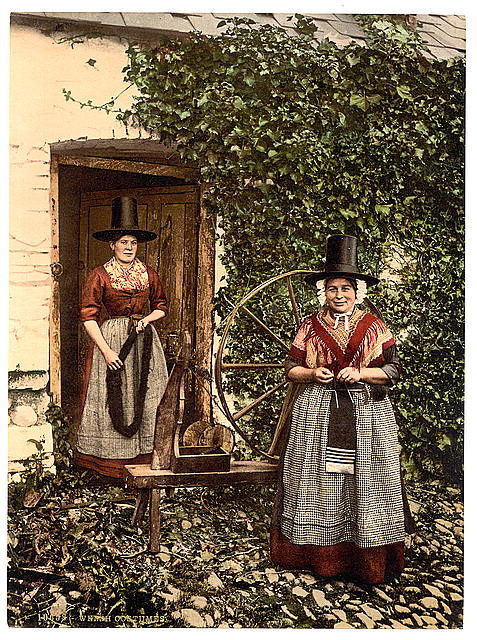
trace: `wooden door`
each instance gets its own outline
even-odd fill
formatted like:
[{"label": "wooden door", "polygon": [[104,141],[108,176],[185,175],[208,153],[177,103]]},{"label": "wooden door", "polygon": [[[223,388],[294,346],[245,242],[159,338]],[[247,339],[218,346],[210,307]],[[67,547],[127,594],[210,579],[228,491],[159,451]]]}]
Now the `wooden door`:
[{"label": "wooden door", "polygon": [[[167,316],[155,324],[165,351],[167,361],[171,363],[177,354],[178,347],[185,331],[191,335],[194,347],[195,338],[197,283],[197,259],[199,207],[199,187],[194,185],[181,185],[177,186],[100,191],[83,193],[81,199],[79,274],[80,289],[89,270],[98,265],[104,264],[112,256],[109,243],[99,241],[92,237],[92,233],[98,230],[110,228],[111,220],[111,205],[113,198],[128,195],[138,200],[138,221],[140,227],[155,232],[158,237],[154,241],[139,244],[138,257],[158,272],[169,302],[169,312]],[[80,365],[84,359],[87,340],[82,329],[79,333],[79,347]]]}]

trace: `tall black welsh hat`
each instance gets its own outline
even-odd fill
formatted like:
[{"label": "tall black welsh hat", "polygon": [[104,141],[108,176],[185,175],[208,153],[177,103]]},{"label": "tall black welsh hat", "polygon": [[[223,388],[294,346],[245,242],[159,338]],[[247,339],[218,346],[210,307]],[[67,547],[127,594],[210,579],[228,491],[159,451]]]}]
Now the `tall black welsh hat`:
[{"label": "tall black welsh hat", "polygon": [[116,240],[120,235],[132,235],[136,237],[139,242],[147,242],[153,240],[157,237],[156,233],[147,230],[139,229],[138,222],[137,199],[127,196],[123,196],[112,199],[112,211],[111,228],[95,232],[92,234],[96,239],[107,242]]},{"label": "tall black welsh hat", "polygon": [[326,261],[322,271],[306,276],[305,280],[310,284],[314,285],[319,280],[335,277],[351,278],[364,280],[369,285],[376,285],[380,280],[372,276],[360,273],[357,256],[357,237],[346,235],[332,235],[327,238],[326,253]]}]

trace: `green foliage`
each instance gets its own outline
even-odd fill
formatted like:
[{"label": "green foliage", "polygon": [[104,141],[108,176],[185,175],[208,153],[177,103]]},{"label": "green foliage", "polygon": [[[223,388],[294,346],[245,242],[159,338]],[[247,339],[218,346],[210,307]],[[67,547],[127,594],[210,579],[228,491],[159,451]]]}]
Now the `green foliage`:
[{"label": "green foliage", "polygon": [[45,444],[44,440],[28,439],[35,447],[35,452],[23,461],[23,470],[18,473],[20,480],[15,483],[12,487],[10,498],[13,503],[19,505],[23,502],[25,504],[36,505],[41,498],[44,491],[49,491],[54,484],[55,476],[48,467],[48,460],[49,456],[45,450]]},{"label": "green foliage", "polygon": [[70,442],[71,430],[62,408],[54,403],[50,403],[45,413],[45,417],[52,426],[54,468],[51,464],[50,454],[46,451],[44,437],[40,440],[31,439],[27,440],[35,445],[35,452],[23,461],[23,470],[18,472],[19,480],[11,484],[9,488],[9,503],[12,508],[35,507],[40,504],[44,497],[55,492],[56,488],[63,483],[67,483],[70,487],[81,486],[82,476],[73,467],[73,449]]},{"label": "green foliage", "polygon": [[[318,44],[312,39],[313,22],[298,15],[299,36],[292,36],[283,28],[256,25],[248,19],[227,19],[225,33],[212,37],[193,32],[186,41],[172,41],[151,50],[137,45],[128,47],[129,64],[124,68],[125,80],[135,86],[136,94],[131,109],[117,116],[128,125],[143,127],[166,143],[177,143],[182,159],[199,163],[203,180],[211,185],[206,204],[219,219],[227,281],[216,302],[222,316],[229,311],[225,297],[236,301],[253,286],[282,271],[321,265],[325,238],[331,232],[345,232],[360,237],[362,269],[387,275],[373,296],[398,339],[405,374],[394,397],[408,469],[414,473],[457,480],[460,476],[462,454],[463,338],[463,293],[462,282],[464,239],[463,192],[463,59],[436,60],[427,54],[417,33],[386,16],[361,16],[361,21],[368,34],[367,46],[352,42],[341,48],[326,39]],[[271,347],[252,330],[237,330],[232,344],[240,359],[266,359]],[[259,304],[264,317],[276,302],[264,294]],[[263,379],[247,383],[246,391],[263,391]],[[245,389],[238,378],[229,385],[238,394]],[[288,323],[288,341],[294,330]]]},{"label": "green foliage", "polygon": [[73,448],[71,444],[71,426],[68,422],[63,410],[60,406],[53,403],[50,403],[46,412],[45,417],[52,426],[53,444],[53,452],[57,471],[66,471],[72,469],[73,461]]}]

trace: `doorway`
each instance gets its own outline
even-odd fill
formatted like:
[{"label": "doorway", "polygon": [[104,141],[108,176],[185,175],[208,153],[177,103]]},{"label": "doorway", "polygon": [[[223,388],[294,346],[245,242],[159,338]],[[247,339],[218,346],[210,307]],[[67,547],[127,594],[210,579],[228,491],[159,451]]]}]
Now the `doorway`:
[{"label": "doorway", "polygon": [[[109,245],[91,238],[93,231],[110,227],[112,199],[123,194],[138,199],[139,226],[157,233],[157,239],[140,247],[139,258],[158,271],[169,302],[170,312],[157,326],[169,366],[173,364],[184,331],[190,332],[193,348],[199,336],[202,365],[210,369],[210,351],[204,343],[204,326],[209,324],[209,319],[198,317],[212,305],[213,283],[209,277],[209,287],[202,284],[204,268],[209,272],[214,268],[210,258],[214,253],[210,246],[203,250],[205,235],[213,243],[213,234],[205,230],[200,184],[172,176],[146,174],[81,166],[81,160],[75,160],[74,165],[62,164],[61,159],[57,166],[57,253],[61,274],[54,283],[52,300],[53,308],[50,329],[52,336],[58,336],[55,342],[57,353],[50,349],[52,383],[54,387],[54,361],[57,360],[57,398],[69,419],[74,422],[78,418],[82,371],[87,343],[85,333],[79,321],[79,309],[82,284],[89,269],[105,262],[110,258]],[[200,398],[195,416],[204,418],[204,398]],[[200,255],[209,255],[209,265],[200,264]],[[128,169],[135,163],[127,162]],[[52,188],[52,199],[56,192]]]}]

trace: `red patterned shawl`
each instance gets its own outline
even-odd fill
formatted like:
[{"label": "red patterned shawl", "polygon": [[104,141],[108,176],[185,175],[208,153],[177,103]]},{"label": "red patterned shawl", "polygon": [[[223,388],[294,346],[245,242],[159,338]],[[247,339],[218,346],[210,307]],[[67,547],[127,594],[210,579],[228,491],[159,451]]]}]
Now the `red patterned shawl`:
[{"label": "red patterned shawl", "polygon": [[136,258],[131,264],[123,267],[113,256],[110,260],[103,265],[110,278],[112,289],[141,291],[147,288],[149,284],[147,269],[146,265]]},{"label": "red patterned shawl", "polygon": [[313,314],[304,320],[295,338],[290,351],[290,356],[295,359],[301,361],[303,366],[311,368],[323,366],[329,368],[335,374],[345,367],[351,366],[359,369],[365,367],[377,367],[384,363],[383,351],[393,345],[395,341],[390,331],[380,319],[359,309],[355,309],[349,321],[349,332],[344,329],[343,323],[339,323],[337,330],[329,326],[325,320],[326,310],[321,310]]}]

